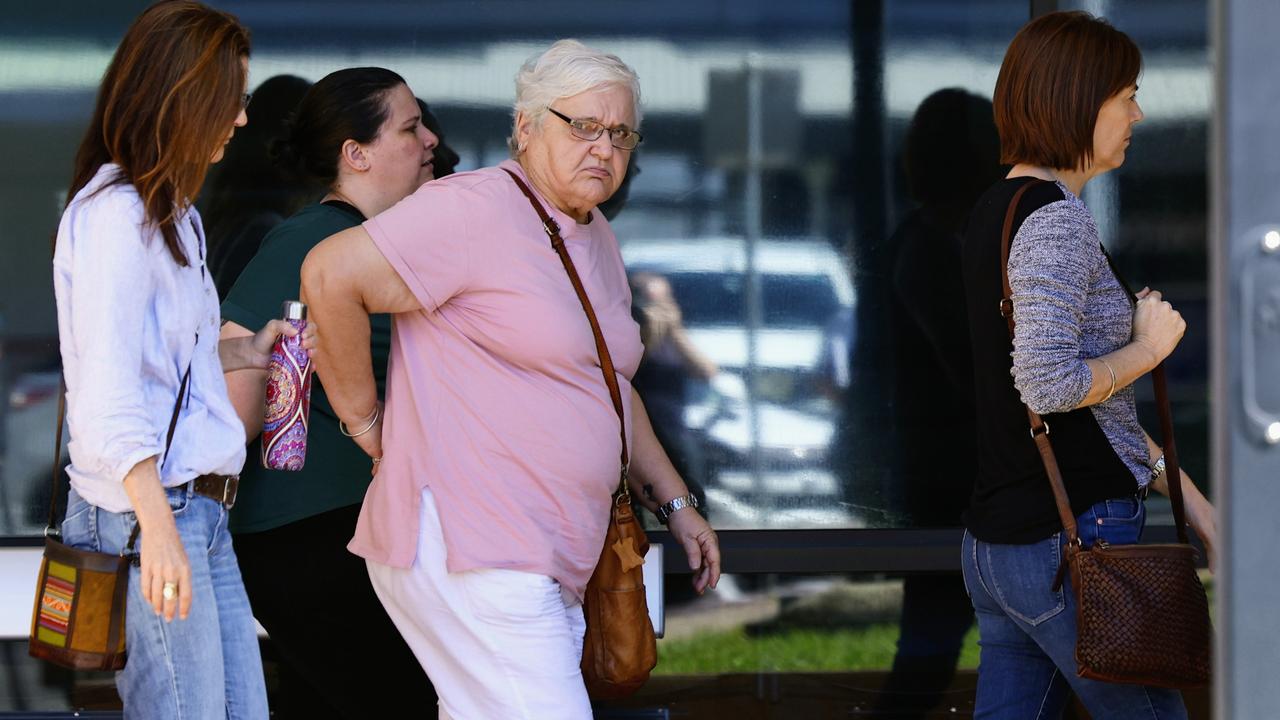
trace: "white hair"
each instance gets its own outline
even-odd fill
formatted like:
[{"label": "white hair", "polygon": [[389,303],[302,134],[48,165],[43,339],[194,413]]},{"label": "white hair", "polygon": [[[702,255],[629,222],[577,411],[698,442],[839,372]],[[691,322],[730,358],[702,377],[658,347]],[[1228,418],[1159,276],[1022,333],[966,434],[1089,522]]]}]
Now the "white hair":
[{"label": "white hair", "polygon": [[615,55],[590,47],[574,39],[563,39],[554,43],[546,51],[527,60],[516,75],[516,98],[513,110],[513,129],[509,142],[512,157],[519,155],[518,132],[514,119],[523,113],[536,127],[540,127],[548,107],[557,100],[607,86],[622,86],[631,92],[637,129],[641,121],[639,80],[634,70]]}]

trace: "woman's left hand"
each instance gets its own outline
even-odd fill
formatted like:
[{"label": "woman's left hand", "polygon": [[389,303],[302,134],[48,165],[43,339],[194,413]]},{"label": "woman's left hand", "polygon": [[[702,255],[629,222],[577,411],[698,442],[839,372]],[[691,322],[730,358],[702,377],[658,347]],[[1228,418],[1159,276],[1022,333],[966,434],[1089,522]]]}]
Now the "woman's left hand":
[{"label": "woman's left hand", "polygon": [[668,526],[672,535],[686,551],[690,567],[694,571],[693,584],[696,591],[701,595],[708,587],[715,588],[720,576],[720,552],[718,538],[715,532],[697,510],[692,508],[684,508],[673,513],[668,520]]}]

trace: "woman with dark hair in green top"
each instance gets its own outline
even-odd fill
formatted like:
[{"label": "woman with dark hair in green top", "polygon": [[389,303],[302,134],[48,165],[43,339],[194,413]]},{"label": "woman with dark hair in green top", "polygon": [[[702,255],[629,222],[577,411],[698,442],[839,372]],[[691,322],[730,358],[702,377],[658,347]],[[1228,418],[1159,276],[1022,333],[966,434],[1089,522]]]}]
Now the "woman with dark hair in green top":
[{"label": "woman with dark hair in green top", "polygon": [[[431,707],[436,701],[432,686],[374,594],[363,560],[346,551],[370,477],[368,457],[342,430],[318,379],[313,383],[307,462],[301,472],[265,470],[259,460],[266,371],[246,370],[226,374],[229,394],[248,431],[249,454],[230,524],[254,615],[268,632],[279,655],[282,669],[278,713],[351,718],[394,716],[407,707]],[[320,80],[302,97],[286,135],[272,150],[279,164],[298,173],[300,180],[329,189],[320,203],[308,206],[273,229],[233,286],[222,305],[223,337],[238,337],[279,314],[282,301],[299,299],[299,270],[308,250],[330,235],[355,226],[404,198],[432,177],[437,137],[423,125],[418,102],[400,75],[380,67],[339,70]],[[383,390],[390,343],[390,318],[384,315],[371,318],[371,350],[380,394]]]}]

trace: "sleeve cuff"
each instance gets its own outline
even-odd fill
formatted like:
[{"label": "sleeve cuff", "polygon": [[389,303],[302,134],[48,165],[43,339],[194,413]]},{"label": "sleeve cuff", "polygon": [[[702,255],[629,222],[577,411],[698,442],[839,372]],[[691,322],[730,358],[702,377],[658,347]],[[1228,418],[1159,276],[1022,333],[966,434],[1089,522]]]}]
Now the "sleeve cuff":
[{"label": "sleeve cuff", "polygon": [[[164,451],[162,447],[148,446],[138,446],[112,462],[106,462],[107,476],[114,482],[122,483],[130,471],[137,465],[145,460],[154,457],[157,463],[161,462],[161,456]],[[159,474],[159,466],[156,470]]]}]

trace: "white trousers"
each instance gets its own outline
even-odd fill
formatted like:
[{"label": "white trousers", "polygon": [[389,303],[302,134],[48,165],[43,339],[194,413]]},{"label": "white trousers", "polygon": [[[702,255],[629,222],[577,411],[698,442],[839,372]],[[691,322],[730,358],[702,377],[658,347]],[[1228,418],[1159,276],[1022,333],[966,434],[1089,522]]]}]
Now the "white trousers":
[{"label": "white trousers", "polygon": [[562,596],[559,584],[549,576],[504,569],[485,569],[452,574],[446,570],[444,541],[432,492],[423,489],[417,557],[410,570],[366,562],[372,585],[386,610],[433,683],[440,699],[438,717],[442,720],[591,720],[592,714],[580,669],[585,623],[581,604]]}]

